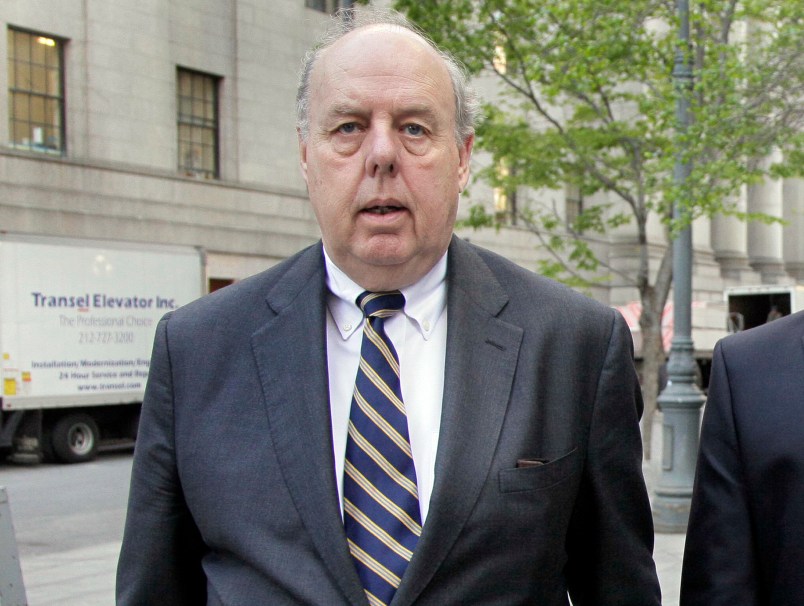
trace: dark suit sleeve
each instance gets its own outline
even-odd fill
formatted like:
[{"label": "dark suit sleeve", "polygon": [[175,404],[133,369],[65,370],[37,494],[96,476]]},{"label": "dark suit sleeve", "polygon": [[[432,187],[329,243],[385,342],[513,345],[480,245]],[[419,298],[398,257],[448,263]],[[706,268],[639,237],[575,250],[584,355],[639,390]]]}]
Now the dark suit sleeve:
[{"label": "dark suit sleeve", "polygon": [[748,498],[743,480],[740,446],[733,416],[731,384],[728,367],[721,343],[714,350],[709,392],[702,426],[700,448],[682,571],[681,602],[683,606],[709,606],[757,603],[756,572],[758,565],[754,558],[752,526],[749,513]]},{"label": "dark suit sleeve", "polygon": [[142,411],[133,465],[127,518],[117,573],[117,606],[142,606],[154,604],[193,605],[206,603],[206,583],[201,567],[203,544],[184,501],[176,467],[173,434],[174,393],[168,344],[168,315],[158,325]]},{"label": "dark suit sleeve", "polygon": [[567,570],[568,590],[575,606],[627,605],[660,605],[660,591],[652,556],[653,544],[652,515],[642,472],[642,446],[639,425],[643,404],[640,388],[633,364],[632,337],[621,315],[614,313],[613,326],[598,384],[589,430],[584,476],[571,524],[567,547],[569,557]]}]

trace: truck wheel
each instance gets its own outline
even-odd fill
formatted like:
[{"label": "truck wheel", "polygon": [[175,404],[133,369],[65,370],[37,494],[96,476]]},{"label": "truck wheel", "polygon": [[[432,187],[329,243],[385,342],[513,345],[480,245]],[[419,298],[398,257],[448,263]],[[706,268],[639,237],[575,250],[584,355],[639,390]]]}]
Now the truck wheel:
[{"label": "truck wheel", "polygon": [[58,460],[65,463],[76,463],[90,461],[96,457],[99,438],[98,426],[90,415],[79,413],[67,415],[59,419],[53,427],[51,435],[53,452]]}]

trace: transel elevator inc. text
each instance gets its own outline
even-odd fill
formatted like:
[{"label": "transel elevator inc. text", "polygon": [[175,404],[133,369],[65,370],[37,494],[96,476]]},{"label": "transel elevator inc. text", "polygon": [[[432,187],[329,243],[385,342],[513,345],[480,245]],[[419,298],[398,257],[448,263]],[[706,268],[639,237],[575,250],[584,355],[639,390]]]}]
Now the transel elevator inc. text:
[{"label": "transel elevator inc. text", "polygon": [[34,307],[43,308],[114,309],[118,308],[127,309],[172,309],[176,307],[175,299],[157,296],[153,297],[127,296],[115,296],[102,293],[75,295],[51,295],[40,292],[32,292]]}]

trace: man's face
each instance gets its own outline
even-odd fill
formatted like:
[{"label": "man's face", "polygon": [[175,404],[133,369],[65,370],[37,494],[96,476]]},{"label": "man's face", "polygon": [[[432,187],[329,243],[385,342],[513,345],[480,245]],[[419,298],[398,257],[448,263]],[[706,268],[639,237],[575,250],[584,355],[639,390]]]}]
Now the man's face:
[{"label": "man's face", "polygon": [[455,102],[451,81],[443,60],[422,41],[407,31],[372,25],[350,33],[321,54],[311,74],[308,139],[300,142],[301,166],[328,255],[349,277],[368,290],[388,290],[405,287],[425,275],[445,252],[451,238],[460,192],[468,180],[472,136],[460,145],[455,139]]}]

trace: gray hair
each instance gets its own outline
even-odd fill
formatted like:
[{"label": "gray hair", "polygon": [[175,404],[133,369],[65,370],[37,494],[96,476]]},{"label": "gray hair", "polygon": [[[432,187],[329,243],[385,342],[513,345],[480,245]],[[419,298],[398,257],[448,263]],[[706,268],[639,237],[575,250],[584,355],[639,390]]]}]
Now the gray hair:
[{"label": "gray hair", "polygon": [[315,64],[323,52],[348,33],[362,27],[370,25],[393,25],[413,32],[429,45],[444,61],[451,79],[455,102],[455,139],[460,144],[474,133],[474,125],[480,113],[480,106],[476,95],[469,83],[468,74],[461,64],[449,53],[441,49],[419,28],[397,11],[372,7],[362,7],[359,9],[351,8],[339,10],[335,16],[332,25],[316,46],[307,52],[303,60],[296,100],[297,126],[302,140],[306,141],[309,133],[310,78]]}]

